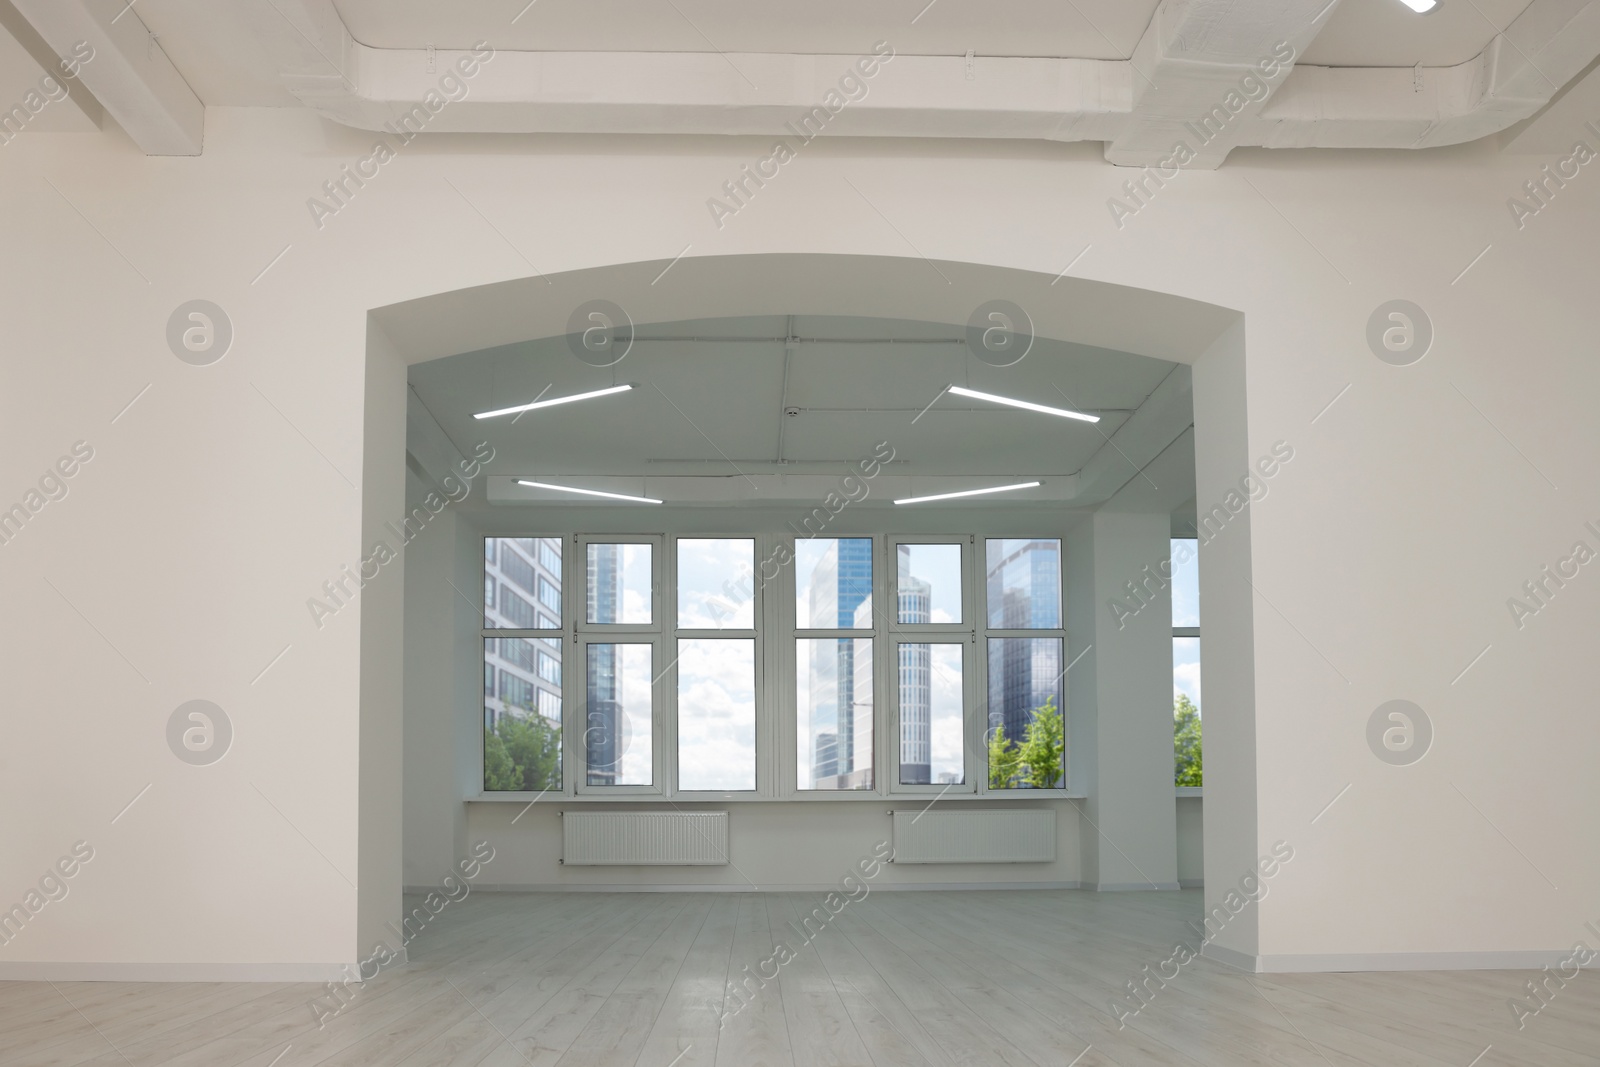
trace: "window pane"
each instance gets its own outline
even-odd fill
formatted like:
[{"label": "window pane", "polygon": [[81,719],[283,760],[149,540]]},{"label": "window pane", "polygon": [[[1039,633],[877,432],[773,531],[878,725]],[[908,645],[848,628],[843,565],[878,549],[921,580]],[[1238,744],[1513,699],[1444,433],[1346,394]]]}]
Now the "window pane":
[{"label": "window pane", "polygon": [[560,538],[487,538],[485,544],[485,627],[524,629],[560,626],[556,622],[535,612],[532,602],[537,598],[560,617]]},{"label": "window pane", "polygon": [[[534,668],[534,646],[519,637],[484,640],[484,791],[541,791],[561,788],[561,695],[558,660],[555,681],[545,679]],[[540,659],[551,659],[550,654],[538,653]]]},{"label": "window pane", "polygon": [[987,544],[987,605],[988,625],[993,628],[1041,628],[1052,629],[1060,627],[1060,541],[1052,539],[988,539]]},{"label": "window pane", "polygon": [[871,600],[872,580],[872,541],[869,537],[839,539],[797,539],[795,546],[797,629],[874,629]]},{"label": "window pane", "polygon": [[606,544],[592,543],[587,546],[587,621],[592,624],[648,624],[652,623],[653,546],[649,544]]},{"label": "window pane", "polygon": [[1202,762],[1200,700],[1200,638],[1173,638],[1174,737],[1175,747],[1175,784],[1181,786],[1202,786]]},{"label": "window pane", "polygon": [[872,639],[801,639],[796,642],[797,686],[797,781],[800,789],[871,789],[873,785],[873,712]]},{"label": "window pane", "polygon": [[1198,582],[1198,566],[1197,539],[1171,539],[1172,594],[1173,627],[1196,627],[1200,625]]},{"label": "window pane", "polygon": [[988,751],[989,788],[1050,788],[1064,783],[1065,753],[1064,719],[1061,695],[1062,641],[1055,638],[993,638],[988,641],[989,692]]},{"label": "window pane", "polygon": [[645,643],[611,643],[587,645],[586,706],[584,745],[588,785],[653,785],[652,734],[652,671],[653,647]]},{"label": "window pane", "polygon": [[687,629],[754,629],[754,606],[755,542],[749,539],[681,539],[677,542],[678,626]]},{"label": "window pane", "polygon": [[747,640],[683,640],[678,642],[678,788],[685,790],[753,790],[755,786],[755,641]]},{"label": "window pane", "polygon": [[957,644],[901,643],[899,647],[900,778],[901,784],[958,784],[964,781],[962,646]]},{"label": "window pane", "polygon": [[898,621],[902,624],[957,624],[962,622],[961,546],[957,544],[900,544],[897,549],[898,583]]}]

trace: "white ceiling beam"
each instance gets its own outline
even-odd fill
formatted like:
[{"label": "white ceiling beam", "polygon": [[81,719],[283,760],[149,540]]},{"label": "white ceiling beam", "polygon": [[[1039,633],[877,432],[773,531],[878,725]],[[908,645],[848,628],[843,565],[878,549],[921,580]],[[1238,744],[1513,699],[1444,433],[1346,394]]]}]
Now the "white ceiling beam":
[{"label": "white ceiling beam", "polygon": [[[409,139],[417,132],[723,134],[783,138],[793,150],[819,132],[828,136],[985,138],[1105,141],[1110,162],[1131,167],[1170,164],[1180,141],[1189,151],[1177,164],[1187,168],[1217,167],[1235,146],[1418,148],[1466,142],[1497,132],[1536,112],[1600,53],[1600,0],[1536,0],[1476,58],[1458,66],[1420,69],[1310,67],[1293,63],[1326,22],[1338,0],[1165,0],[1130,61],[897,55],[861,79],[852,55],[495,51],[487,61],[466,51],[370,48],[353,40],[329,0],[277,0],[282,23],[268,41],[280,53],[285,83],[306,105],[338,123]],[[847,102],[839,89],[847,76],[861,86]],[[471,77],[453,74],[465,62]]]},{"label": "white ceiling beam", "polygon": [[55,53],[70,57],[81,41],[93,49],[93,58],[81,64],[77,77],[147,155],[200,155],[202,148],[205,109],[130,5],[121,0],[12,0],[15,6]]},{"label": "white ceiling beam", "polygon": [[1115,165],[1152,166],[1178,155],[1177,164],[1192,169],[1215,169],[1233,148],[1248,142],[1246,119],[1257,114],[1325,23],[1340,0],[1165,0],[1155,13],[1133,56],[1133,106],[1117,136],[1106,144],[1106,158]]}]

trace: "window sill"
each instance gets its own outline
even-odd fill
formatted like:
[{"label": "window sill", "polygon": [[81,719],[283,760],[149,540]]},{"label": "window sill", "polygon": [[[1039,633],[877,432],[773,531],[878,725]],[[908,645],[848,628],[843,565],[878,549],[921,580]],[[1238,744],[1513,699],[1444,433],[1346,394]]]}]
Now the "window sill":
[{"label": "window sill", "polygon": [[1175,787],[1176,796],[1181,798],[1184,797],[1203,798],[1203,787],[1181,787]]},{"label": "window sill", "polygon": [[1088,795],[1080,792],[1019,790],[1014,794],[948,794],[942,797],[925,793],[883,794],[864,790],[778,797],[737,794],[722,795],[679,795],[669,798],[653,795],[632,795],[598,796],[594,794],[518,793],[481,794],[464,798],[464,803],[512,803],[525,805],[538,799],[547,804],[558,803],[563,806],[624,803],[668,806],[767,803],[816,803],[853,802],[917,804],[929,807],[936,799],[939,804],[974,802],[1052,801],[1086,799]]}]

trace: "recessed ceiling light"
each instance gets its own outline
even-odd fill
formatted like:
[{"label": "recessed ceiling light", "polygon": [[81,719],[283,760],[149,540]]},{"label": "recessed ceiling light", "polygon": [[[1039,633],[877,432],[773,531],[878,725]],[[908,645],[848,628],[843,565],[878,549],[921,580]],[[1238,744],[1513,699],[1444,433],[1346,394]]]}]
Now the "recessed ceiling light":
[{"label": "recessed ceiling light", "polygon": [[1042,482],[1037,481],[961,491],[942,494],[898,499],[893,502],[897,505],[921,503],[992,494],[1040,486]]},{"label": "recessed ceiling light", "polygon": [[1032,411],[1094,423],[1100,422],[1100,417],[1070,410],[1038,404],[1031,402],[977,391],[951,384],[947,392],[962,396]]},{"label": "recessed ceiling light", "polygon": [[593,391],[529,403],[475,414],[474,418],[483,419],[555,406],[618,393],[633,389],[634,385],[630,383]]},{"label": "recessed ceiling light", "polygon": [[1438,0],[1401,0],[1402,3],[1416,13],[1423,14],[1431,13],[1438,8],[1439,4]]},{"label": "recessed ceiling light", "polygon": [[664,502],[659,499],[628,495],[575,487],[557,485],[530,480],[519,479],[517,484],[525,486],[550,490],[632,502],[658,505]]}]

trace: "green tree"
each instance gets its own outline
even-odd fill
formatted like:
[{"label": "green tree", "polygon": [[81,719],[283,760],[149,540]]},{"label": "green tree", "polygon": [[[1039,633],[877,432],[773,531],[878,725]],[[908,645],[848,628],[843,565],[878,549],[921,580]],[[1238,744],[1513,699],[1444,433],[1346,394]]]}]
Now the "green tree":
[{"label": "green tree", "polygon": [[561,737],[559,724],[553,724],[530,708],[518,708],[515,714],[508,702],[494,729],[485,731],[485,790],[538,791],[561,787],[560,747]]},{"label": "green tree", "polygon": [[1021,760],[1021,749],[1014,743],[1006,739],[1003,722],[995,727],[989,738],[988,753],[989,783],[990,788],[1005,788],[1010,786],[1020,770]]},{"label": "green tree", "polygon": [[521,776],[511,759],[501,738],[491,729],[486,727],[484,733],[484,790],[489,791],[515,790],[520,788]]},{"label": "green tree", "polygon": [[1201,787],[1203,776],[1201,721],[1200,711],[1185,694],[1180,693],[1175,697],[1173,710],[1175,755],[1175,785]]},{"label": "green tree", "polygon": [[1055,698],[1052,694],[1044,704],[1032,712],[1019,753],[1021,760],[1028,768],[1028,784],[1037,788],[1054,788],[1062,776],[1065,741],[1063,717],[1055,702]]}]

